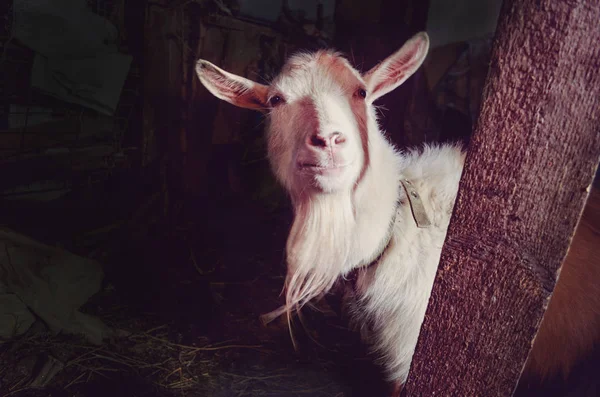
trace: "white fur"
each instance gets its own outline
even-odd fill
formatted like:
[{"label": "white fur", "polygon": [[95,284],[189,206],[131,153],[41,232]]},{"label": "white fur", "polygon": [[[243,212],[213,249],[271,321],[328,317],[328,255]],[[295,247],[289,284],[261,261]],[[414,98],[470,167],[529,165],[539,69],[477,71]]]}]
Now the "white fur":
[{"label": "white fur", "polygon": [[[385,369],[389,380],[404,382],[408,374],[412,357],[428,302],[456,195],[465,157],[457,146],[445,145],[441,146],[426,146],[421,155],[416,151],[400,154],[396,180],[403,177],[411,181],[420,195],[433,225],[429,228],[417,228],[408,204],[400,206],[395,224],[393,237],[389,247],[377,266],[367,268],[359,274],[357,285],[357,300],[353,312],[355,322],[362,327]],[[391,184],[392,180],[378,179],[372,183]],[[367,228],[373,227],[366,222],[362,227]],[[394,203],[387,203],[388,208]]]},{"label": "white fur", "polygon": [[[373,261],[382,251],[389,238],[391,222],[397,208],[397,215],[388,249],[377,266],[364,269],[358,278],[356,300],[353,308],[354,320],[362,327],[385,369],[389,380],[404,382],[408,373],[412,356],[424,316],[462,171],[464,156],[459,147],[451,145],[436,146],[400,153],[388,142],[378,127],[373,101],[400,85],[422,64],[428,49],[427,34],[418,34],[393,55],[364,75],[360,74],[336,53],[298,54],[289,60],[278,77],[268,87],[237,78],[230,83],[226,80],[232,77],[205,61],[199,61],[198,73],[202,82],[218,97],[242,107],[256,107],[256,101],[245,106],[247,97],[260,98],[266,108],[275,95],[284,99],[269,111],[268,126],[269,156],[274,173],[290,194],[295,210],[295,217],[287,243],[286,309],[289,315],[309,301],[326,293],[339,278]],[[421,196],[426,210],[433,224],[430,228],[417,228],[400,182],[401,177],[410,179]],[[346,139],[342,144],[319,149],[310,145],[310,137],[315,134],[326,135],[338,131]],[[226,90],[238,83],[248,89],[239,95]],[[366,88],[367,96],[362,104],[355,94],[360,87]],[[321,168],[324,172],[299,166],[308,162]]]}]

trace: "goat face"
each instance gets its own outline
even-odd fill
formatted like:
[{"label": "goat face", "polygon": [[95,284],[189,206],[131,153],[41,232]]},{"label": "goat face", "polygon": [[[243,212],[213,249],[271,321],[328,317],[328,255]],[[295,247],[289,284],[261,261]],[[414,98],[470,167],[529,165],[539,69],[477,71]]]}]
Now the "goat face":
[{"label": "goat face", "polygon": [[330,51],[318,51],[312,54],[301,53],[290,58],[269,86],[259,84],[242,77],[231,74],[204,60],[199,60],[196,69],[199,79],[207,89],[217,97],[237,106],[265,111],[268,116],[268,153],[273,170],[278,179],[294,198],[304,194],[333,193],[351,191],[369,165],[369,134],[378,133],[373,102],[378,98],[396,88],[418,69],[427,54],[429,40],[425,33],[419,33],[409,40],[402,48],[362,76],[340,54]]},{"label": "goat face", "polygon": [[271,107],[268,132],[269,156],[274,172],[294,197],[304,191],[315,190],[327,193],[349,190],[356,181],[365,162],[365,153],[363,146],[367,136],[366,119],[366,85],[361,75],[352,68],[345,59],[332,52],[321,51],[310,55],[297,55],[291,58],[269,88],[267,102]]}]

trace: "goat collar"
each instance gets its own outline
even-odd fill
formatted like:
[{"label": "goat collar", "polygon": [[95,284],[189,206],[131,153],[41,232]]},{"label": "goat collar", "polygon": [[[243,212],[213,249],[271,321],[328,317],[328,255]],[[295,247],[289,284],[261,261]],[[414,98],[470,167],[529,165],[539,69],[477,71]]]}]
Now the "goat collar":
[{"label": "goat collar", "polygon": [[411,208],[411,211],[417,227],[422,228],[427,228],[431,226],[431,222],[424,207],[422,200],[419,194],[410,180],[404,178],[400,180],[400,182],[404,189]]},{"label": "goat collar", "polygon": [[[414,184],[409,179],[403,178],[399,181],[406,193],[406,196],[410,206],[414,221],[419,228],[428,228],[431,226],[431,222],[424,207],[421,197],[414,186]],[[365,266],[361,266],[361,268],[366,268],[379,262],[388,249],[390,245],[393,235],[393,231],[395,224],[398,211],[402,201],[399,200],[393,213],[390,224],[390,228],[387,234],[387,242],[382,245],[382,250],[375,258],[375,259]]]},{"label": "goat collar", "polygon": [[[431,226],[431,222],[423,205],[421,197],[411,181],[405,178],[403,178],[399,181],[406,193],[406,196],[410,206],[414,221],[419,228],[427,228]],[[399,208],[401,205],[401,200],[399,199],[391,219],[390,228],[387,234],[387,242],[383,244],[383,248],[379,254],[368,264],[353,269],[345,279],[350,282],[355,291],[357,287],[358,275],[360,271],[364,271],[371,266],[377,265],[386,252],[387,252],[392,240],[397,215]]]}]

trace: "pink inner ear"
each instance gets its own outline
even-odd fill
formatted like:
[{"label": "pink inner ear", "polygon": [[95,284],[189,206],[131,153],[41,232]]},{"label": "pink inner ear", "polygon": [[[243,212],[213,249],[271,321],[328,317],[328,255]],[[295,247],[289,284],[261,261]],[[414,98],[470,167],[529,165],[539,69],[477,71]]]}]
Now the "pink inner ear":
[{"label": "pink inner ear", "polygon": [[263,108],[266,106],[265,101],[268,87],[258,84],[253,84],[250,86],[234,80],[214,70],[207,70],[206,75],[212,86],[223,96],[227,98],[231,102],[239,106],[253,108]]},{"label": "pink inner ear", "polygon": [[230,79],[214,71],[210,71],[210,80],[213,85],[221,94],[226,96],[231,99],[242,96],[248,89],[245,85]]},{"label": "pink inner ear", "polygon": [[381,82],[375,87],[374,92],[379,91],[385,87],[392,85],[406,76],[414,66],[414,62],[417,57],[419,49],[419,45],[412,45],[409,49],[405,50],[402,54],[392,59],[389,65],[385,69]]}]

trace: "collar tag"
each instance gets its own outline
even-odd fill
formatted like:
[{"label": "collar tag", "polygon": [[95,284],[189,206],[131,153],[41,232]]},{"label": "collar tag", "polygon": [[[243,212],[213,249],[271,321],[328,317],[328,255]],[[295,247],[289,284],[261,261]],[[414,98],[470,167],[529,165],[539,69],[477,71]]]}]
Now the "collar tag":
[{"label": "collar tag", "polygon": [[420,196],[414,187],[412,182],[406,179],[403,179],[400,181],[406,193],[411,209],[413,217],[416,223],[418,228],[427,228],[431,226],[431,222],[428,216],[424,207]]}]

